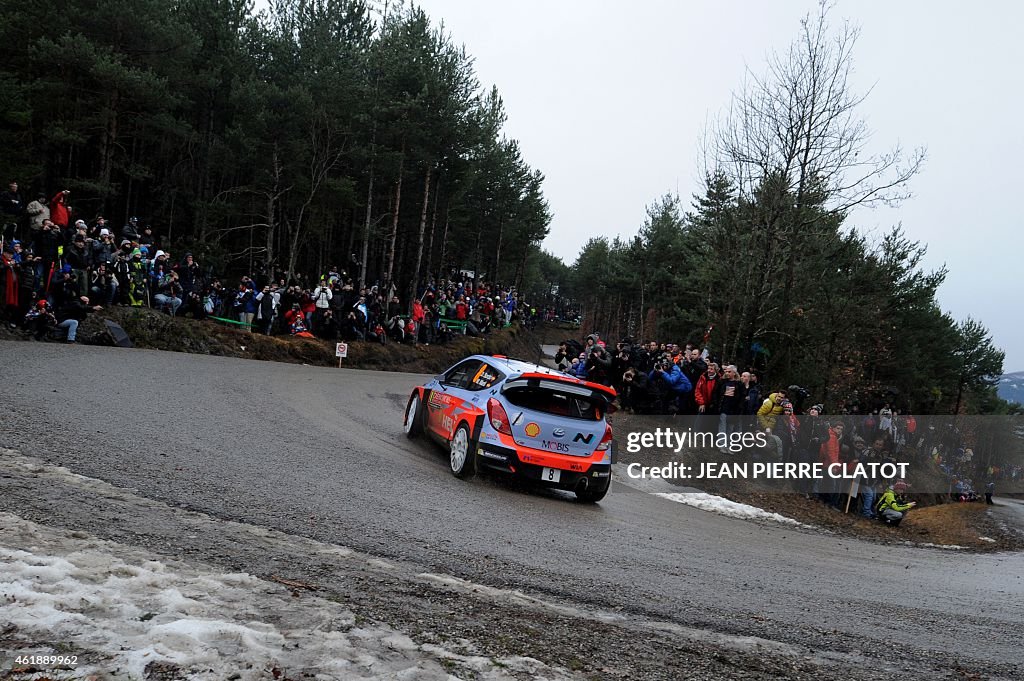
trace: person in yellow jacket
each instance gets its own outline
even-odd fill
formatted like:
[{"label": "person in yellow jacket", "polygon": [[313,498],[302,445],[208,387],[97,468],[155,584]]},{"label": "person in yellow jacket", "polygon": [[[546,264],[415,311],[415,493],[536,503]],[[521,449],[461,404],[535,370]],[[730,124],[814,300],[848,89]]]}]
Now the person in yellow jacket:
[{"label": "person in yellow jacket", "polygon": [[903,495],[907,487],[906,482],[900,481],[894,485],[890,485],[882,495],[877,504],[879,519],[890,525],[898,526],[904,517],[906,512],[916,506],[916,502],[905,502]]},{"label": "person in yellow jacket", "polygon": [[786,395],[785,391],[779,391],[770,394],[764,401],[757,412],[758,422],[762,428],[774,430],[777,417],[784,413],[784,408],[783,404],[786,400]]}]

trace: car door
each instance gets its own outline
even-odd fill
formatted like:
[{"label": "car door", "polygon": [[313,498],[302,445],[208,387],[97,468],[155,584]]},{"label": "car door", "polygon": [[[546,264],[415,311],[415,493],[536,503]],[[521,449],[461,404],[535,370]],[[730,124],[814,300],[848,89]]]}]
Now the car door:
[{"label": "car door", "polygon": [[429,431],[438,438],[445,441],[449,440],[456,425],[455,416],[465,408],[470,396],[467,386],[483,363],[477,359],[468,359],[454,366],[438,379],[439,389],[432,392],[427,402],[427,426]]}]

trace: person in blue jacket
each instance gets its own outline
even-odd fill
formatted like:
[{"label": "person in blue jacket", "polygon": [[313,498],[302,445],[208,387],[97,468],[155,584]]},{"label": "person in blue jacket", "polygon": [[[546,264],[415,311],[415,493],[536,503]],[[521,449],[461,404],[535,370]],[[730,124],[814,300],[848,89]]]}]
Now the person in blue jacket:
[{"label": "person in blue jacket", "polygon": [[656,387],[656,392],[660,395],[661,411],[665,413],[678,413],[680,398],[691,392],[693,388],[692,384],[677,364],[673,363],[670,357],[664,357],[657,362],[652,370],[648,375],[649,384]]}]

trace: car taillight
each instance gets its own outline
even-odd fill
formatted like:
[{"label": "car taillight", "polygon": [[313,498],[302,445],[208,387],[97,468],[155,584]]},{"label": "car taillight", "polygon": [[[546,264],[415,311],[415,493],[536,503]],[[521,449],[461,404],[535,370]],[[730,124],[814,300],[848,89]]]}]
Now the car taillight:
[{"label": "car taillight", "polygon": [[488,419],[494,429],[501,433],[508,435],[512,435],[510,423],[506,411],[500,402],[494,398],[489,398],[487,405]]},{"label": "car taillight", "polygon": [[612,429],[610,425],[606,425],[606,430],[601,442],[597,447],[595,451],[604,451],[608,449],[611,445],[612,441]]}]

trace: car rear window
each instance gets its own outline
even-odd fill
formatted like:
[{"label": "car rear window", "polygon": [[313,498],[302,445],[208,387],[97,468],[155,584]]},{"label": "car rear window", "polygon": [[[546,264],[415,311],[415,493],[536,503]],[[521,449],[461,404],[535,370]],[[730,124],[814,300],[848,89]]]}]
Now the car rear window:
[{"label": "car rear window", "polygon": [[526,387],[509,388],[503,394],[511,405],[548,414],[592,421],[599,421],[603,415],[603,402],[585,396],[570,394],[547,388],[533,387]]}]

